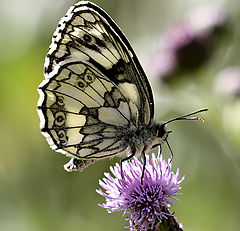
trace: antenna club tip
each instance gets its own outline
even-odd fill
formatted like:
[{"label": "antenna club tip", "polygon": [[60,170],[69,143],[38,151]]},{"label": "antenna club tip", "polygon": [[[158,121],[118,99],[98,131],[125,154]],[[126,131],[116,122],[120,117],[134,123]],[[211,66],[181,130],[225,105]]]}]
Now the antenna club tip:
[{"label": "antenna club tip", "polygon": [[199,121],[200,119],[204,124],[206,121],[207,120],[201,117],[199,117]]}]

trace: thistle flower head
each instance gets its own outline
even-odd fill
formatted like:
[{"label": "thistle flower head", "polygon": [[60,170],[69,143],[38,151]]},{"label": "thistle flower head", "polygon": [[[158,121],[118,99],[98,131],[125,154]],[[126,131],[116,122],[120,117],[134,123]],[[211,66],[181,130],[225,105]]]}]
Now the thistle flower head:
[{"label": "thistle flower head", "polygon": [[100,205],[101,207],[106,208],[108,212],[124,211],[124,214],[127,215],[126,220],[130,220],[130,224],[138,230],[156,230],[162,222],[162,219],[167,219],[168,216],[172,216],[168,211],[170,205],[175,204],[171,199],[176,199],[175,196],[179,194],[180,184],[184,178],[179,179],[179,170],[174,174],[171,170],[171,165],[166,163],[161,156],[158,158],[153,154],[150,162],[149,156],[146,156],[146,167],[142,184],[141,182],[141,178],[143,166],[141,162],[136,158],[135,158],[128,162],[127,161],[123,163],[123,174],[121,174],[121,169],[118,163],[110,168],[112,175],[109,173],[105,173],[105,179],[98,181],[101,187],[107,191],[103,192],[102,188],[97,190],[98,193],[106,198],[106,203]]}]

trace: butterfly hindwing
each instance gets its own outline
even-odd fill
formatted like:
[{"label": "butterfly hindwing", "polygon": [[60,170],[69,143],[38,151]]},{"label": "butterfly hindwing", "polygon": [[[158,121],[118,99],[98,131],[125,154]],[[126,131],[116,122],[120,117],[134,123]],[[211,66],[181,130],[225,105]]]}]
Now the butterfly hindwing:
[{"label": "butterfly hindwing", "polygon": [[46,58],[44,72],[46,78],[39,87],[40,98],[38,104],[38,111],[40,118],[42,131],[52,148],[67,155],[78,158],[90,159],[107,157],[125,151],[128,147],[127,138],[132,128],[150,123],[153,116],[153,99],[151,89],[146,77],[128,41],[119,28],[103,10],[89,2],[79,2],[69,9],[66,15],[61,19],[52,39],[52,43]]},{"label": "butterfly hindwing", "polygon": [[123,143],[123,132],[125,127],[136,126],[137,116],[137,109],[135,105],[127,100],[113,83],[106,78],[98,74],[89,66],[79,64],[69,65],[59,69],[59,73],[42,86],[40,86],[40,91],[44,92],[44,100],[39,107],[40,112],[44,115],[44,122],[42,130],[54,142],[50,145],[55,149],[59,149],[78,157],[91,158],[101,157],[111,155],[117,151],[122,151],[127,148]]}]

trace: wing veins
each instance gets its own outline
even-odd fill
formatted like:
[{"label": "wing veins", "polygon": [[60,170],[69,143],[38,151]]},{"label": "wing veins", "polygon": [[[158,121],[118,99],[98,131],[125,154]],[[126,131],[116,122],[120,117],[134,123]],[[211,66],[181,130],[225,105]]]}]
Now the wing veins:
[{"label": "wing veins", "polygon": [[75,112],[69,111],[62,109],[51,107],[39,106],[38,109],[49,109],[56,110],[60,112],[64,112],[77,115],[81,115],[80,114]]},{"label": "wing veins", "polygon": [[[90,25],[100,33],[103,34],[103,31],[107,31],[103,29],[101,24],[102,23],[103,25],[102,21],[100,21],[101,23],[98,23],[99,27],[101,27],[102,31],[100,31],[97,27],[96,28],[94,24],[92,24]],[[96,38],[98,38],[87,31],[85,30],[84,29],[81,25],[80,29],[92,36],[92,37]],[[118,60],[118,59],[110,49],[106,46],[105,48],[111,53],[116,60]],[[94,17],[96,19],[95,15],[93,14],[92,14]],[[93,28],[87,27],[88,28],[92,29]],[[110,39],[109,40],[111,43]]]},{"label": "wing veins", "polygon": [[[89,141],[81,142],[77,144],[72,144],[59,147],[57,148],[60,149],[68,147],[76,147],[77,145],[81,145],[79,146],[84,145],[91,144],[92,142],[101,141],[113,139],[112,137],[106,137],[102,138],[96,139]],[[97,147],[94,147],[96,145],[90,145],[92,146],[88,146],[87,148],[89,148],[93,147],[95,148]],[[112,144],[106,147],[108,147],[112,145],[117,142],[117,141]],[[82,148],[86,148],[84,147],[79,147]],[[119,137],[121,137],[120,135]],[[103,148],[102,150],[104,150]]]},{"label": "wing veins", "polygon": [[[108,37],[111,43],[112,43],[119,55],[121,57],[125,60],[127,60],[126,56],[127,57],[123,49],[120,45],[120,43],[116,43],[116,40],[112,37],[113,36],[109,34],[107,30],[106,29],[106,33],[108,34]],[[119,39],[118,35],[117,38]]]},{"label": "wing veins", "polygon": [[[68,126],[63,126],[61,127],[60,128],[68,130],[67,129],[83,128],[87,127],[91,127],[93,125],[80,125],[78,126],[70,126],[72,127]],[[102,122],[100,123],[108,126],[107,127],[117,128],[120,127],[115,125],[109,124],[107,124]],[[99,132],[93,133],[91,134],[106,133],[110,133],[112,132],[108,132],[104,131],[106,132]],[[51,130],[55,130],[56,128],[56,127],[53,126],[53,127],[47,129]],[[82,114],[77,114],[80,115]],[[95,123],[94,125],[96,125]],[[58,128],[59,128],[58,126],[57,129]]]},{"label": "wing veins", "polygon": [[[118,109],[111,94],[110,95],[114,103],[114,104],[115,107],[114,107],[127,121],[129,125],[130,120]],[[119,91],[117,86],[114,84],[114,85],[119,92],[125,100],[125,102],[127,102],[128,107],[129,111],[131,111],[127,98],[120,92],[122,91]],[[107,89],[103,82],[99,79],[99,80],[102,84],[106,90],[107,91],[110,93]],[[113,83],[112,80],[111,82]],[[132,118],[131,116],[130,118]]]},{"label": "wing veins", "polygon": [[[105,155],[98,157],[94,157],[94,159],[103,158],[116,155],[117,154],[119,154],[126,150],[126,148],[122,148],[124,149],[119,149],[118,151],[111,154]],[[88,158],[91,159],[91,158],[92,157]],[[114,150],[114,149],[113,148],[113,150]]]},{"label": "wing veins", "polygon": [[[95,99],[89,95],[89,94],[82,90],[78,88],[72,84],[65,82],[64,83],[73,87],[77,89],[78,90],[79,90],[85,94],[94,101],[100,105],[102,104]],[[60,82],[62,82],[55,79],[52,81]]]},{"label": "wing veins", "polygon": [[[119,141],[117,141],[112,144],[108,146],[101,150],[101,152],[108,151],[116,150],[118,148],[107,149],[116,143],[117,142]],[[95,154],[99,153],[99,151],[96,151],[90,154],[85,156],[86,157],[88,157]],[[118,146],[119,148],[122,146]],[[118,152],[120,151],[116,152],[116,153],[120,153]],[[124,150],[127,148],[123,149]],[[108,154],[107,156],[109,156]]]},{"label": "wing veins", "polygon": [[[96,28],[94,24],[92,24],[92,27],[102,34],[104,34],[102,32],[104,32],[105,31],[106,32],[108,31],[104,29],[106,28],[102,27],[103,23],[104,24],[102,20],[100,22],[102,23],[98,23],[99,27],[101,27],[102,30],[103,31],[101,32],[97,27]],[[118,60],[118,59],[111,50],[107,47],[105,48],[113,55],[116,60]],[[121,56],[118,51],[117,48],[116,50],[120,56]],[[111,43],[110,37],[109,39],[109,35],[108,37],[108,38]],[[95,15],[93,15],[95,19],[96,19]],[[113,45],[113,42],[112,43]]]},{"label": "wing veins", "polygon": [[[108,36],[107,36],[109,40],[114,46],[120,57],[124,58],[124,55],[121,55],[120,52],[121,51],[123,51],[123,54],[125,53],[121,47],[119,48],[121,49],[117,48],[115,41],[108,32],[105,28],[106,27],[102,27],[104,24],[108,27],[112,28],[106,24],[107,23],[104,23],[102,19],[100,17],[100,20],[98,21],[95,15],[96,14],[91,12],[91,14],[95,19],[97,22],[101,22],[97,24],[100,26],[98,27],[101,27],[102,31],[105,31]],[[94,24],[91,24],[91,26],[101,33],[101,31],[97,30],[99,29],[95,27]],[[119,59],[107,48],[113,55],[116,59],[117,60]],[[115,31],[112,30],[112,31],[115,35]],[[82,20],[86,20],[81,16],[80,17],[84,19]],[[120,38],[117,35],[118,39]],[[126,55],[125,57],[127,57]]]},{"label": "wing veins", "polygon": [[[97,93],[100,97],[101,98],[104,100],[105,100],[103,96],[94,88],[90,85],[92,84],[89,84],[88,87],[92,87],[90,88],[96,92],[94,93]],[[73,71],[67,67],[65,68],[72,72],[79,77],[81,76],[81,75]],[[99,78],[98,80],[102,83]],[[99,104],[100,104],[100,103],[99,102]]]},{"label": "wing veins", "polygon": [[54,92],[68,97],[73,99],[77,101],[87,107],[87,105],[78,99],[75,98],[62,92],[57,91],[55,90],[45,89],[46,91],[53,92],[54,94]]},{"label": "wing veins", "polygon": [[[110,59],[101,52],[100,51],[96,51],[96,52],[100,54],[106,59],[113,65],[115,64],[110,60],[112,59]],[[67,34],[71,37],[73,37],[77,39],[79,38],[77,37],[76,36],[71,34],[68,32],[64,33]],[[81,46],[83,46],[88,49],[93,50],[95,51],[96,50],[92,49],[89,47],[77,41],[79,43],[80,43]],[[79,50],[80,52],[79,48],[72,46],[73,48]],[[62,44],[66,45],[66,43],[64,44],[63,42]],[[83,50],[82,53],[84,53]],[[90,55],[89,57],[91,57]]]},{"label": "wing veins", "polygon": [[[79,156],[75,154],[71,154],[77,158],[77,159],[101,159],[107,157],[116,155],[117,154],[121,153],[127,149],[125,148],[121,149],[118,150],[118,151],[111,154],[100,156],[92,157],[88,155],[87,158],[85,157],[79,157]],[[96,152],[95,154],[97,154]],[[92,153],[91,155],[93,155]]]}]

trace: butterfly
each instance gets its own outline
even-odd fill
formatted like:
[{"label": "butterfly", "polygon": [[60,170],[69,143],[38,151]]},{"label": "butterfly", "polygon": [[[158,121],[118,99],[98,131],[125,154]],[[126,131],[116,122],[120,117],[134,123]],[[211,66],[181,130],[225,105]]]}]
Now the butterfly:
[{"label": "butterfly", "polygon": [[119,155],[123,153],[127,155],[121,162],[129,159],[136,155],[142,154],[145,164],[146,160],[145,153],[165,141],[169,133],[165,128],[166,124],[174,120],[187,119],[203,119],[199,117],[186,117],[207,110],[202,109],[171,120],[164,123],[159,123],[154,120],[154,100],[150,84],[129,42],[121,30],[104,10],[91,2],[81,1],[71,7],[60,21],[53,35],[51,44],[45,60],[44,73],[45,79],[38,88],[40,96],[38,103],[38,112],[40,119],[40,126],[42,133],[46,138],[51,148],[70,157],[70,161],[64,166],[67,171],[77,170],[81,171],[99,159]]}]

